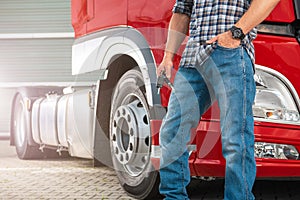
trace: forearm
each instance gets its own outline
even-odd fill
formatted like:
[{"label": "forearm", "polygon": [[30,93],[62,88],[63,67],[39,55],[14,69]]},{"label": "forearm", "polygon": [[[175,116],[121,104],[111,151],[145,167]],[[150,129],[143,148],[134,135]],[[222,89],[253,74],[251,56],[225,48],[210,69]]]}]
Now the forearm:
[{"label": "forearm", "polygon": [[171,17],[169,28],[167,41],[165,50],[165,54],[164,57],[169,59],[173,60],[174,56],[185,38],[188,33],[190,18],[188,15],[177,13],[173,13],[172,18]]},{"label": "forearm", "polygon": [[253,0],[248,10],[243,16],[236,24],[236,26],[242,29],[245,34],[249,32],[251,30],[256,26],[262,22],[271,12],[280,1],[281,0]]}]

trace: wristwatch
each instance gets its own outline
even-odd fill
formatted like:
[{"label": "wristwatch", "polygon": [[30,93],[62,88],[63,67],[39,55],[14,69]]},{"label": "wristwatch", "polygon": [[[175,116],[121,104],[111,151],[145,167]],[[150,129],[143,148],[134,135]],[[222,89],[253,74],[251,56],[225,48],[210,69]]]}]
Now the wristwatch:
[{"label": "wristwatch", "polygon": [[245,38],[245,34],[243,33],[242,29],[235,26],[232,26],[230,29],[230,30],[232,34],[232,38],[234,39],[238,39],[243,40]]}]

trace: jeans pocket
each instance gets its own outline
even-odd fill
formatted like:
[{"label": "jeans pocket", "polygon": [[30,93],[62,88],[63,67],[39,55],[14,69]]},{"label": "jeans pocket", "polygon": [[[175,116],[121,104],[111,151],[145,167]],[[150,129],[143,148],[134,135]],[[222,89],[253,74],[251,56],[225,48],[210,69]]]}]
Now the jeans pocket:
[{"label": "jeans pocket", "polygon": [[231,48],[222,46],[218,43],[216,43],[215,46],[216,50],[217,49],[228,51],[232,51],[237,50],[241,48],[241,45],[237,46],[239,47]]}]

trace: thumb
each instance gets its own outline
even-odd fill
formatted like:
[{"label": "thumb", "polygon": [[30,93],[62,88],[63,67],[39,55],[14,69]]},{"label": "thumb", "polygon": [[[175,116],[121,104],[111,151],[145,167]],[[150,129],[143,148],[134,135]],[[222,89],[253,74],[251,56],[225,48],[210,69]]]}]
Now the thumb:
[{"label": "thumb", "polygon": [[217,41],[218,39],[217,35],[216,37],[211,38],[211,39],[206,41],[206,43],[211,44]]}]

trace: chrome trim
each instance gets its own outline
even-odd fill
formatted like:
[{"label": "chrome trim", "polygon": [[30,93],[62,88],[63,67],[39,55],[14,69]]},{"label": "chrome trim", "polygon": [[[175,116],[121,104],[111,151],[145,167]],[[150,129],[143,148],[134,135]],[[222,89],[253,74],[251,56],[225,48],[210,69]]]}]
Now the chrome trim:
[{"label": "chrome trim", "polygon": [[194,179],[205,181],[208,182],[217,180],[216,179],[216,177],[211,177],[197,176],[192,176],[193,180]]},{"label": "chrome trim", "polygon": [[161,152],[160,146],[156,145],[151,145],[151,152],[150,157],[153,158],[160,158]]},{"label": "chrome trim", "polygon": [[[294,101],[299,113],[300,107],[300,99],[297,93],[297,92],[292,84],[284,75],[277,71],[272,69],[265,66],[257,65],[256,63],[255,68],[268,73],[274,76],[284,83],[290,92],[294,100]],[[288,121],[280,120],[264,119],[255,117],[255,121],[269,122],[276,123],[287,124],[296,125],[300,125],[300,122],[296,123],[295,122],[293,123]]]}]

